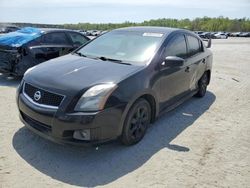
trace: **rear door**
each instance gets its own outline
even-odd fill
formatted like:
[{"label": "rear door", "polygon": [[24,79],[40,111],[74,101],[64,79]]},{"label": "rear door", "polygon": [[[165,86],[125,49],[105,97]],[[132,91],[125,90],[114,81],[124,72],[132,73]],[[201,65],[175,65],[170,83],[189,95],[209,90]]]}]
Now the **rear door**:
[{"label": "rear door", "polygon": [[188,54],[186,59],[186,63],[188,67],[189,71],[189,74],[190,78],[188,79],[189,81],[187,84],[189,90],[194,90],[199,79],[202,75],[204,72],[206,68],[206,63],[207,59],[204,55],[204,47],[202,41],[196,37],[188,34],[187,33],[186,37],[188,49]]}]

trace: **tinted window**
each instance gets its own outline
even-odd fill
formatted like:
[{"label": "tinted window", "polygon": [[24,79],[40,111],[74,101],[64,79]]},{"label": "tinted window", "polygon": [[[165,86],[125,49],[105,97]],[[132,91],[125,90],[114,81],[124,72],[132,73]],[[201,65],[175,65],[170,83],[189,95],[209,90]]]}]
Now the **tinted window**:
[{"label": "tinted window", "polygon": [[187,54],[187,49],[184,35],[178,35],[176,36],[171,40],[167,46],[165,54],[166,58],[168,56],[175,56],[183,58],[185,58]]},{"label": "tinted window", "polygon": [[68,42],[65,34],[61,32],[57,32],[59,33],[49,33],[44,35],[42,41],[43,43],[48,44],[67,44]]},{"label": "tinted window", "polygon": [[88,40],[83,36],[77,33],[68,33],[73,43],[73,44],[81,46],[79,45],[81,45],[87,42]]},{"label": "tinted window", "polygon": [[29,45],[39,45],[41,42],[41,37],[39,37],[29,42]]},{"label": "tinted window", "polygon": [[201,50],[200,42],[199,41],[196,37],[190,36],[188,34],[187,38],[189,45],[189,55],[191,56],[196,54],[200,52]]}]

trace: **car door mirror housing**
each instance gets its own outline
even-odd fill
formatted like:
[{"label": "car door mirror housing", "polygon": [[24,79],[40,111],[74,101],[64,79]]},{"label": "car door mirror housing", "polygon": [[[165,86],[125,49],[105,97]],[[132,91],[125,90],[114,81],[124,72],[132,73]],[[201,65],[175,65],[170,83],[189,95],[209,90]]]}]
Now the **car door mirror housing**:
[{"label": "car door mirror housing", "polygon": [[182,58],[175,56],[167,56],[162,64],[164,67],[164,65],[171,66],[181,66],[183,65],[185,60]]},{"label": "car door mirror housing", "polygon": [[211,48],[211,44],[212,42],[211,38],[209,38],[208,43],[206,47],[209,48]]}]

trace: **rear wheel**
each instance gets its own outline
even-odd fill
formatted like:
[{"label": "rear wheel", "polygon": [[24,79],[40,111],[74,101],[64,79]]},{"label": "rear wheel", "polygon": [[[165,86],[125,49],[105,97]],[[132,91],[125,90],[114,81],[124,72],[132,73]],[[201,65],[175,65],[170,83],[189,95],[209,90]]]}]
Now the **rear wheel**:
[{"label": "rear wheel", "polygon": [[151,107],[148,101],[142,98],[135,102],[129,111],[127,115],[126,119],[124,123],[123,131],[121,139],[122,143],[126,145],[132,145],[137,143],[143,138],[150,123],[151,117]]},{"label": "rear wheel", "polygon": [[204,96],[206,93],[208,82],[208,76],[207,72],[205,72],[198,82],[198,91],[195,96],[197,97],[201,97],[200,98]]}]

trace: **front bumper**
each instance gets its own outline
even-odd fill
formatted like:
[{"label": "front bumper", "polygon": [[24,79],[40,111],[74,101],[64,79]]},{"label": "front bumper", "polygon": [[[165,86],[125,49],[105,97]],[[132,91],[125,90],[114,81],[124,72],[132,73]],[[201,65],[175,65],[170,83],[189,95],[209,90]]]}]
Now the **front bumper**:
[{"label": "front bumper", "polygon": [[11,63],[5,61],[1,61],[0,64],[0,73],[11,73],[12,69],[12,67]]},{"label": "front bumper", "polygon": [[18,52],[16,51],[4,50],[0,49],[0,72],[3,73],[11,73],[13,71],[13,67],[16,63],[18,58],[17,59],[18,55]]},{"label": "front bumper", "polygon": [[[122,127],[122,116],[125,106],[121,105],[103,110],[98,112],[90,113],[77,112],[73,113],[66,113],[57,109],[50,109],[44,108],[37,106],[29,101],[21,92],[18,96],[17,101],[19,109],[21,121],[25,124],[27,128],[39,135],[49,140],[53,141],[57,143],[63,143],[70,144],[87,146],[96,145],[112,140],[116,139],[121,133]],[[86,130],[86,129],[90,130],[90,140],[86,141],[73,138],[74,131],[81,130]]]}]

